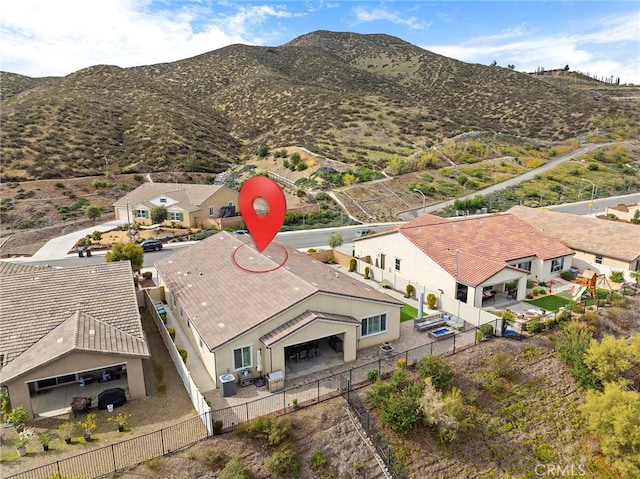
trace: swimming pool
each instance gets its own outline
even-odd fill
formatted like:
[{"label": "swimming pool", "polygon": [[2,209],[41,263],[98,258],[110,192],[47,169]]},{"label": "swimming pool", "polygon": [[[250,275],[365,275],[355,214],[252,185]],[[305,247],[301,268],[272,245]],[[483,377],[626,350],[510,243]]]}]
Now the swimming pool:
[{"label": "swimming pool", "polygon": [[436,338],[441,338],[454,334],[454,332],[451,328],[447,327],[442,327],[429,331],[428,334]]}]

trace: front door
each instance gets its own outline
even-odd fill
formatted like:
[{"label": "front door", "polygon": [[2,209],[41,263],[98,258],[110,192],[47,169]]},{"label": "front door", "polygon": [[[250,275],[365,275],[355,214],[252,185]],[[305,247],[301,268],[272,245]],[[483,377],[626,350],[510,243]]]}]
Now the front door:
[{"label": "front door", "polygon": [[383,271],[385,268],[385,254],[381,254],[380,257],[380,267]]}]

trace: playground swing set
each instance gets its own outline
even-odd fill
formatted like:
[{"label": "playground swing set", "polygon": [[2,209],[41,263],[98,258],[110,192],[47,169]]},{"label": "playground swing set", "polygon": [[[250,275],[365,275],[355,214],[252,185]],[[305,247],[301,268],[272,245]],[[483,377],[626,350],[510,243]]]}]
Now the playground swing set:
[{"label": "playground swing set", "polygon": [[578,275],[575,281],[580,286],[573,296],[573,301],[579,301],[585,293],[589,297],[593,299],[597,299],[597,288],[605,283],[609,290],[613,289],[605,274],[598,275],[596,272],[589,270],[585,270],[579,275]]}]

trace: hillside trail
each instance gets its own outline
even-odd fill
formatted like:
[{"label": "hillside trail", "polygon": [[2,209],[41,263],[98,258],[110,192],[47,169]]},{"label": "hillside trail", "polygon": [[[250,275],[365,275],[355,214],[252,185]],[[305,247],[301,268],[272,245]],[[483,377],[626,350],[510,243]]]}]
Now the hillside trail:
[{"label": "hillside trail", "polygon": [[421,207],[400,213],[398,216],[404,220],[411,220],[424,213],[433,213],[453,205],[456,200],[464,200],[471,199],[477,196],[485,196],[532,179],[536,176],[558,166],[560,164],[573,159],[579,156],[594,150],[606,147],[624,144],[632,144],[638,142],[635,140],[624,140],[626,141],[592,144],[594,143],[585,144],[573,151],[556,157],[547,163],[517,176],[483,189],[475,191],[461,197],[428,205],[424,208]]}]

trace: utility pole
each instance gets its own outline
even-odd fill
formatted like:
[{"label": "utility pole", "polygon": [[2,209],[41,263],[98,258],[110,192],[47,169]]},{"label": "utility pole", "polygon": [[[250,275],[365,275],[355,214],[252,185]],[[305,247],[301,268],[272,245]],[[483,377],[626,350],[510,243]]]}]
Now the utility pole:
[{"label": "utility pole", "polygon": [[596,186],[595,183],[590,180],[582,178],[580,178],[580,181],[584,181],[590,183],[592,186],[591,199],[589,203],[589,216],[591,216],[592,212],[594,197],[595,190]]},{"label": "utility pole", "polygon": [[422,213],[424,214],[425,213],[426,203],[426,197],[424,193],[420,190],[415,188],[411,190],[419,193],[422,195],[423,201]]}]

